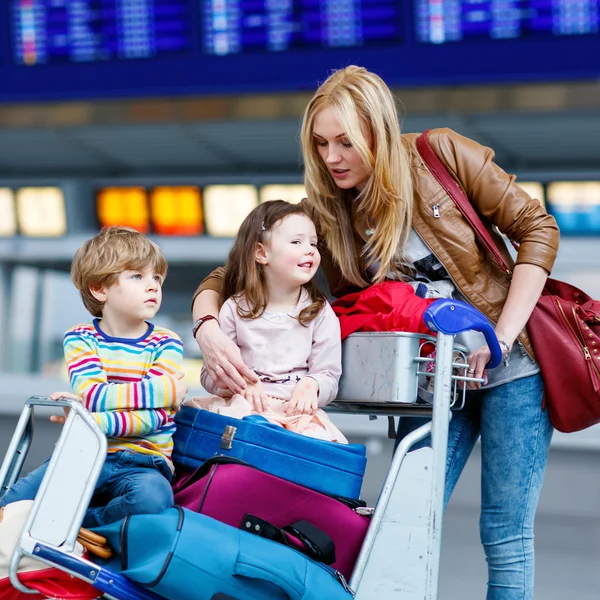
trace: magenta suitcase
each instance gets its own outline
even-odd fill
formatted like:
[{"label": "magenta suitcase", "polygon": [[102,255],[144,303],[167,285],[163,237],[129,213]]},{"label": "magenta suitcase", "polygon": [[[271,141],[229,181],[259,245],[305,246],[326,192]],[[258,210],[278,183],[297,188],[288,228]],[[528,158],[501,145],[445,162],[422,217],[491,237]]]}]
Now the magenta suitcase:
[{"label": "magenta suitcase", "polygon": [[216,519],[222,522],[286,544],[301,550],[313,558],[330,565],[346,577],[350,577],[370,521],[369,512],[362,501],[330,496],[268,473],[235,458],[217,457],[206,462],[193,473],[185,475],[173,485],[176,504]]}]

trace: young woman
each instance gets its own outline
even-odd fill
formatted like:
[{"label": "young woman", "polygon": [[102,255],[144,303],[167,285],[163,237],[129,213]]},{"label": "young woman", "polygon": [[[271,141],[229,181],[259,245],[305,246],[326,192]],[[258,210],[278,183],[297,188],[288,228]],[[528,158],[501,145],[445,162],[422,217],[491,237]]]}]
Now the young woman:
[{"label": "young woman", "polygon": [[311,281],[320,265],[315,225],[302,207],[279,200],[263,203],[253,210],[243,222],[227,262],[227,271],[221,293],[222,306],[219,315],[219,327],[238,347],[245,363],[252,366],[258,380],[236,394],[220,387],[204,368],[201,374],[201,383],[213,395],[193,399],[185,404],[239,418],[252,414],[259,414],[291,431],[324,440],[347,443],[346,439],[322,409],[336,397],[341,370],[341,338],[339,322],[327,300]]},{"label": "young woman", "polygon": [[[318,90],[305,110],[301,135],[308,197],[305,202],[325,243],[321,249],[323,270],[334,296],[388,279],[421,280],[436,288],[441,296],[451,296],[469,302],[485,314],[493,324],[504,351],[505,364],[485,372],[490,352],[478,337],[469,334],[461,341],[469,346],[469,374],[485,378],[485,385],[469,384],[469,407],[455,414],[450,426],[446,501],[450,495],[479,435],[482,448],[482,502],[480,529],[489,572],[487,600],[531,600],[534,576],[533,523],[541,488],[552,431],[547,414],[542,408],[543,383],[525,327],[555,260],[559,238],[558,226],[536,199],[530,198],[494,161],[493,151],[446,128],[429,132],[429,142],[439,158],[460,183],[480,215],[492,226],[521,245],[511,278],[502,271],[479,244],[476,235],[453,202],[425,166],[416,149],[417,134],[401,135],[395,102],[389,89],[378,76],[354,65],[333,73]],[[196,335],[208,369],[222,385],[235,389],[253,381],[252,374],[213,322]],[[196,317],[217,312],[221,272],[216,271],[199,286],[193,308]],[[501,239],[496,236],[499,248],[505,248]],[[514,264],[507,251],[506,262]]]}]

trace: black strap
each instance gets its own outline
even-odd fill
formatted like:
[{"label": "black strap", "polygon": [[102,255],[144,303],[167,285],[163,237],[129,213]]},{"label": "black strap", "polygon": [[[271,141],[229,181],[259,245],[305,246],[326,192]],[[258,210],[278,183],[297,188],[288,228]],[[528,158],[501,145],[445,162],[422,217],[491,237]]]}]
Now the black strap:
[{"label": "black strap", "polygon": [[394,416],[388,416],[388,436],[387,434],[388,439],[396,439],[397,435],[397,429],[396,425],[395,418]]},{"label": "black strap", "polygon": [[333,564],[336,560],[334,543],[330,536],[323,531],[307,521],[302,520],[280,529],[266,520],[251,514],[246,514],[242,520],[240,528],[253,534],[288,546],[295,547],[290,541],[288,534],[300,540],[304,546],[303,552],[312,559],[328,564]]},{"label": "black strap", "polygon": [[318,528],[308,521],[302,520],[284,528],[284,530],[302,541],[305,545],[313,553],[317,560],[326,564],[332,564],[336,562],[335,545],[331,537],[322,530]]}]

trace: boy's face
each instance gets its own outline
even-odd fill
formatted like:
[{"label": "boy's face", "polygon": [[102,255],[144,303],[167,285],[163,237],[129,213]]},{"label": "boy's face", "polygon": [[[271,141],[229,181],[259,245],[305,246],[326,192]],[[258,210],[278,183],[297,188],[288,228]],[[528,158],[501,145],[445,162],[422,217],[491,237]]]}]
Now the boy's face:
[{"label": "boy's face", "polygon": [[121,273],[114,284],[99,291],[102,297],[97,298],[104,301],[103,316],[108,312],[113,315],[130,320],[137,320],[143,321],[153,319],[161,306],[162,298],[162,277],[149,269],[141,270],[126,270]]}]

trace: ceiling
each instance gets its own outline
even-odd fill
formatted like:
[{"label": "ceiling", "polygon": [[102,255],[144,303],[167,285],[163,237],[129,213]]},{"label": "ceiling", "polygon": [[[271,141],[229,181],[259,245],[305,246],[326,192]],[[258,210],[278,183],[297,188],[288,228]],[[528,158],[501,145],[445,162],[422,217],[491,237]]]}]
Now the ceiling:
[{"label": "ceiling", "polygon": [[[184,118],[169,101],[162,102],[167,108],[147,118],[148,110],[142,111],[139,104],[113,106],[107,119],[107,106],[62,105],[59,113],[56,107],[37,106],[0,108],[0,178],[85,176],[108,177],[221,174],[244,175],[265,173],[297,175],[300,171],[298,131],[301,114],[306,98],[296,95],[270,102],[255,98],[242,100],[242,108],[214,111],[214,105],[226,107],[234,101],[226,99],[220,104],[213,98],[210,117],[202,118],[203,98],[196,102],[196,112]],[[539,99],[523,106],[505,99],[513,97],[505,90],[475,89],[471,95],[464,89],[425,92],[421,90],[413,97],[406,93],[404,131],[413,132],[439,127],[449,127],[495,149],[497,162],[505,169],[522,173],[589,171],[600,172],[600,100],[597,93],[579,94],[571,86],[560,94],[547,89],[529,95]],[[571,101],[546,101],[553,96],[570,97]]]}]

